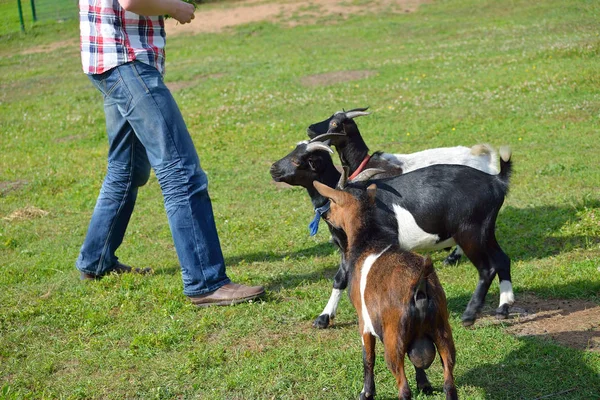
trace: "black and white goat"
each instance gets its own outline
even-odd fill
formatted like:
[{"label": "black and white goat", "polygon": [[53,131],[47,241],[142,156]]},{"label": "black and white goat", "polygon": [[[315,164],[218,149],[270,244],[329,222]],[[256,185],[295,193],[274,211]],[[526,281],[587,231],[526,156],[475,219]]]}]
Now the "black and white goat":
[{"label": "black and white goat", "polygon": [[[343,165],[348,167],[350,175],[349,180],[353,180],[361,170],[371,168],[381,168],[385,170],[389,168],[401,168],[404,173],[431,165],[438,164],[449,164],[466,165],[490,174],[498,174],[498,159],[497,152],[490,146],[486,144],[478,144],[471,147],[462,146],[435,148],[407,154],[395,154],[380,152],[369,155],[369,149],[362,137],[354,118],[370,115],[366,108],[358,108],[347,111],[338,111],[328,118],[320,122],[312,124],[307,128],[307,133],[311,141],[316,140],[324,142],[329,140],[328,144],[336,147]],[[388,166],[387,162],[393,164]]]},{"label": "black and white goat", "polygon": [[[498,174],[498,159],[497,152],[490,146],[486,144],[478,144],[471,147],[460,146],[429,149],[409,154],[394,154],[381,152],[369,153],[369,149],[362,137],[354,118],[369,115],[366,108],[358,108],[347,111],[339,111],[323,121],[310,125],[307,129],[307,133],[311,141],[322,141],[334,146],[338,152],[342,165],[349,169],[350,180],[362,180],[360,174],[364,169],[378,168],[386,172],[376,176],[380,178],[407,172],[435,164],[453,164],[469,166],[490,174]],[[458,245],[444,261],[445,264],[454,264],[459,261],[463,253]]]},{"label": "black and white goat", "polygon": [[[315,235],[318,229],[319,222],[322,215],[326,215],[329,210],[330,203],[328,199],[317,192],[313,185],[313,181],[317,180],[331,187],[336,187],[341,175],[333,163],[331,156],[333,150],[324,144],[319,142],[309,143],[305,141],[297,144],[296,148],[283,158],[272,164],[270,171],[272,178],[277,182],[283,182],[293,186],[303,187],[308,191],[315,213],[315,217],[309,226],[310,234]],[[344,265],[345,251],[347,247],[347,239],[344,232],[327,223],[331,235],[332,241],[340,250],[341,260],[333,282],[333,289],[329,300],[323,311],[313,322],[313,326],[322,329],[328,327],[335,317],[340,299],[347,286],[347,270]]]},{"label": "black and white goat", "polygon": [[456,353],[450,325],[445,293],[435,272],[430,258],[402,250],[396,240],[396,233],[384,225],[379,225],[375,207],[377,186],[372,184],[364,191],[348,192],[334,189],[315,180],[314,185],[320,194],[330,199],[331,207],[326,216],[327,222],[336,229],[341,229],[346,233],[348,241],[345,255],[348,271],[349,297],[358,315],[360,333],[363,345],[364,384],[359,399],[372,399],[375,395],[374,367],[376,337],[384,344],[386,363],[396,379],[400,399],[411,399],[411,392],[406,378],[404,361],[407,354],[415,369],[418,388],[425,393],[432,394],[432,388],[425,371],[432,363],[437,349],[441,357],[444,370],[444,390],[447,399],[458,399],[453,375]]},{"label": "black and white goat", "polygon": [[[497,216],[507,194],[511,169],[510,152],[509,148],[501,148],[500,174],[492,175],[461,165],[434,165],[389,178],[370,180],[377,184],[377,203],[379,223],[396,232],[400,247],[405,250],[421,249],[432,250],[445,248],[458,243],[479,272],[479,280],[476,289],[462,317],[464,326],[473,324],[482,308],[489,288],[497,273],[500,280],[500,302],[496,313],[498,318],[508,317],[509,306],[514,300],[510,272],[510,259],[501,249],[495,237],[495,225]],[[311,179],[333,187],[340,175],[333,162],[325,144],[301,142],[292,152],[271,166],[273,180],[307,188],[317,214],[315,219],[328,212],[327,201],[312,188]],[[325,328],[334,317],[341,294],[347,284],[347,272],[343,258],[334,281],[334,288],[328,304],[314,323],[315,327]],[[329,226],[334,241],[343,251],[348,240],[343,233],[337,232]],[[352,181],[347,188],[365,186],[365,182]]]}]

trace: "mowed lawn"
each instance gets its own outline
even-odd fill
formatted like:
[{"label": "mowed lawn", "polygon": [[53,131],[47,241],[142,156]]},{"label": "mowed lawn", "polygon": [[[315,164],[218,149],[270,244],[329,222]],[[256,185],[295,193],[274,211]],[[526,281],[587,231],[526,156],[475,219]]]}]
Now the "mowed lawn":
[{"label": "mowed lawn", "polygon": [[[369,106],[373,114],[356,120],[371,150],[405,153],[436,147],[486,143],[512,146],[514,166],[511,189],[496,224],[499,242],[511,258],[517,308],[521,298],[585,300],[600,306],[600,5],[596,1],[434,0],[413,13],[393,14],[385,12],[345,19],[333,14],[293,27],[264,22],[241,26],[222,33],[170,37],[166,81],[172,87],[210,180],[210,192],[229,275],[235,282],[265,285],[269,293],[263,301],[231,307],[196,310],[183,296],[180,272],[155,175],[142,190],[119,256],[124,263],[155,268],[153,276],[110,276],[98,282],[80,282],[74,265],[105,172],[107,146],[101,97],[80,69],[77,21],[35,27],[24,34],[0,35],[0,398],[218,399],[356,399],[362,387],[362,353],[355,312],[344,295],[333,329],[317,330],[310,326],[327,301],[339,259],[323,222],[317,236],[309,237],[308,226],[314,214],[305,190],[275,187],[268,167],[306,137],[306,127],[341,109]],[[431,254],[447,295],[457,352],[456,383],[462,399],[600,399],[600,352],[564,346],[544,335],[514,336],[491,318],[478,320],[473,328],[464,329],[459,320],[478,279],[475,268],[465,259],[457,266],[442,266],[445,251]],[[376,380],[379,399],[397,398],[397,390],[378,343]],[[437,360],[428,373],[436,392],[430,397],[417,392],[412,367],[407,370],[415,399],[442,399],[442,368]],[[352,80],[315,79],[321,74],[349,72],[364,78]],[[488,294],[486,313],[498,306],[497,280]]]}]

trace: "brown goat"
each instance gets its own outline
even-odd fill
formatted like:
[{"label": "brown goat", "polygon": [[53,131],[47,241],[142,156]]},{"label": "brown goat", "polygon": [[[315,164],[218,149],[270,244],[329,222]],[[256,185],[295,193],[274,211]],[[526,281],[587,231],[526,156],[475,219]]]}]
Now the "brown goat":
[{"label": "brown goat", "polygon": [[436,347],[440,355],[444,369],[444,390],[447,399],[458,399],[453,376],[453,369],[455,362],[455,348],[449,323],[446,297],[430,259],[411,252],[402,251],[393,233],[388,232],[376,223],[374,218],[376,185],[371,185],[364,191],[351,193],[331,188],[315,180],[314,186],[319,193],[331,200],[331,207],[326,219],[332,225],[346,232],[348,240],[345,260],[349,276],[349,297],[358,314],[359,328],[363,344],[364,384],[360,399],[371,399],[375,394],[374,369],[376,336],[384,343],[386,364],[396,378],[400,399],[411,399],[411,394],[404,368],[404,359],[407,354],[416,369],[417,388],[428,394],[433,391],[425,372],[434,360]]}]

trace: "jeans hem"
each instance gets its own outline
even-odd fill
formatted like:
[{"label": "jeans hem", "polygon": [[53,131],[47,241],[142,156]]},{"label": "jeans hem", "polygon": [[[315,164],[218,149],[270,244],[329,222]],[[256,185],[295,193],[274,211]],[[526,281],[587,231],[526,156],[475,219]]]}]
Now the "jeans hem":
[{"label": "jeans hem", "polygon": [[189,291],[184,290],[184,295],[189,296],[196,296],[201,295],[212,292],[227,284],[231,282],[230,278],[227,277],[218,283],[211,286],[206,289],[201,290],[192,292],[187,292]]},{"label": "jeans hem", "polygon": [[99,274],[95,271],[81,269],[77,268],[77,269],[79,272],[88,274],[93,275],[97,275]]}]

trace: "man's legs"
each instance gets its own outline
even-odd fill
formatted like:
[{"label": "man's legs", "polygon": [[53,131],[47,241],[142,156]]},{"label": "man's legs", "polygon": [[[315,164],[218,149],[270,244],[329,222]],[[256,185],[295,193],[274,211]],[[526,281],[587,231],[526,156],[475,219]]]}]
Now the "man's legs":
[{"label": "man's legs", "polygon": [[[107,171],[89,226],[87,234],[76,263],[77,268],[83,273],[92,276],[102,276],[114,269],[119,267],[115,252],[121,244],[135,204],[138,188],[147,182],[150,172],[150,165],[144,148],[136,136],[128,122],[119,111],[117,102],[105,96],[105,112],[109,145],[108,164]],[[93,83],[111,81],[110,77],[102,80],[92,78]]]},{"label": "man's legs", "polygon": [[168,219],[181,266],[185,295],[201,298],[201,303],[226,304],[244,297],[250,298],[262,293],[262,288],[251,288],[231,283],[225,272],[225,267],[207,188],[207,178],[201,167],[195,148],[177,105],[156,69],[137,61],[120,66],[109,72],[92,78],[99,89],[105,94],[106,102],[114,101],[121,116],[126,120],[145,149],[149,161],[154,169],[163,193]]},{"label": "man's legs", "polygon": [[145,148],[162,190],[166,210],[175,246],[181,266],[185,295],[192,296],[213,291],[230,282],[226,275],[224,261],[214,219],[212,207],[208,192],[208,180],[200,165],[200,161],[180,111],[168,88],[164,85],[161,75],[155,68],[139,62],[132,62],[117,68],[120,75],[126,104],[121,111],[133,128]]}]

